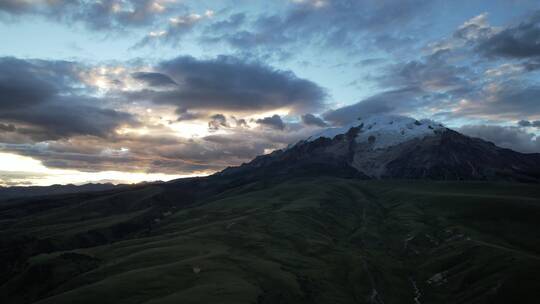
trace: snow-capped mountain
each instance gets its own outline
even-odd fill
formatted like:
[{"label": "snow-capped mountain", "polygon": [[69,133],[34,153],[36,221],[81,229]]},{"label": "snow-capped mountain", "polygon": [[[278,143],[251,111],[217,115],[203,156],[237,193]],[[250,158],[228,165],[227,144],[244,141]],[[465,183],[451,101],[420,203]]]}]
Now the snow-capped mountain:
[{"label": "snow-capped mountain", "polygon": [[257,157],[249,163],[241,166],[224,170],[219,175],[241,174],[243,178],[252,178],[295,174],[304,175],[315,175],[319,174],[381,179],[425,179],[448,180],[499,180],[540,181],[540,154],[525,154],[498,147],[492,143],[476,138],[469,137],[447,128],[436,122],[429,120],[417,120],[413,118],[400,116],[370,116],[341,128],[330,128],[309,137],[284,150],[279,150],[267,155]]},{"label": "snow-capped mountain", "polygon": [[443,125],[427,119],[419,120],[404,116],[386,115],[380,115],[378,116],[371,116],[364,119],[359,118],[358,121],[343,127],[329,128],[321,132],[307,138],[306,141],[310,142],[322,137],[331,139],[338,135],[347,133],[352,128],[358,127],[363,131],[358,133],[355,139],[357,143],[372,141],[374,150],[391,146],[416,138],[422,138],[428,136],[434,135],[446,128]]}]

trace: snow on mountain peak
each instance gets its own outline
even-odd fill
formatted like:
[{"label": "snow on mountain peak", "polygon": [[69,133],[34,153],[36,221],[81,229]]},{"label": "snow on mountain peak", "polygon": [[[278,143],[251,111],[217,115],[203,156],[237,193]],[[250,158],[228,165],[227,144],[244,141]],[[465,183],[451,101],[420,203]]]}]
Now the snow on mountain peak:
[{"label": "snow on mountain peak", "polygon": [[435,134],[437,130],[441,130],[445,128],[442,124],[427,119],[419,120],[410,117],[391,115],[378,115],[364,118],[359,118],[358,121],[342,127],[329,128],[306,139],[309,142],[317,139],[323,137],[331,139],[340,134],[344,134],[353,127],[361,127],[359,132],[355,140],[359,143],[368,142],[372,142],[374,150],[391,146],[416,138],[421,138]]}]

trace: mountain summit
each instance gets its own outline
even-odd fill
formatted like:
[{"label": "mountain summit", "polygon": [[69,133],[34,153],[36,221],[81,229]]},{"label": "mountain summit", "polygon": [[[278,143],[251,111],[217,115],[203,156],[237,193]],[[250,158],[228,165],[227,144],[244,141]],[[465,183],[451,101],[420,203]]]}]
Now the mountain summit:
[{"label": "mountain summit", "polygon": [[279,150],[264,156],[259,156],[249,163],[233,168],[228,168],[218,175],[240,174],[254,178],[264,176],[274,176],[294,174],[312,174],[316,173],[340,176],[359,177],[369,179],[422,179],[445,180],[498,180],[540,182],[540,154],[526,154],[503,148],[481,139],[469,137],[430,120],[417,120],[413,118],[400,116],[372,116],[365,118],[360,118],[357,122],[343,127],[327,129],[283,150]]}]

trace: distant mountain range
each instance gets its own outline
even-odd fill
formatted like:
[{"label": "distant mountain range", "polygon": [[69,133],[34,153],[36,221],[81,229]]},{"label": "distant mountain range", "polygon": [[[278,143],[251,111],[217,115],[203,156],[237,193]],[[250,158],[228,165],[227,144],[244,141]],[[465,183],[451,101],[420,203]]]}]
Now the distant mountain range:
[{"label": "distant mountain range", "polygon": [[29,197],[47,195],[64,194],[86,192],[100,191],[114,189],[126,185],[115,185],[107,183],[102,184],[88,183],[90,184],[78,185],[69,184],[67,185],[35,186],[7,187],[0,187],[0,201],[9,199]]}]

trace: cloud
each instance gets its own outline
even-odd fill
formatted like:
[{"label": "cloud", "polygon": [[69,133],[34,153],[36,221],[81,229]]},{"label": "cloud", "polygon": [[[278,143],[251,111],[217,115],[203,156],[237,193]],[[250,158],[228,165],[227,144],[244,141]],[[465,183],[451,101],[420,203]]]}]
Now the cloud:
[{"label": "cloud", "polygon": [[533,134],[516,127],[509,127],[493,125],[467,125],[458,129],[459,132],[469,136],[481,138],[485,140],[490,141],[501,147],[508,148],[521,152],[528,153],[540,153],[540,140]]},{"label": "cloud", "polygon": [[48,19],[54,21],[62,22],[68,24],[81,23],[91,30],[101,31],[102,30],[111,30],[113,31],[124,30],[130,27],[141,27],[153,24],[163,15],[167,15],[172,11],[185,10],[184,5],[174,3],[166,0],[125,0],[121,1],[113,0],[90,1],[82,0],[39,0],[35,1],[27,0],[4,0],[0,2],[0,17],[9,18],[7,17],[15,18],[28,15],[33,16],[40,16]]},{"label": "cloud", "polygon": [[324,119],[335,125],[345,125],[355,121],[359,118],[371,115],[384,114],[396,112],[403,113],[407,113],[408,110],[415,109],[415,106],[418,102],[416,98],[422,92],[417,88],[407,88],[405,89],[401,89],[383,92],[372,96],[361,101],[355,104],[328,111],[323,114]]},{"label": "cloud", "polygon": [[206,116],[204,113],[194,112],[188,111],[187,109],[177,108],[175,112],[178,116],[177,119],[177,121],[187,121],[200,119],[205,117]]},{"label": "cloud", "polygon": [[517,25],[508,27],[496,33],[485,39],[478,45],[478,49],[492,56],[498,56],[512,58],[523,58],[540,57],[540,44],[537,43],[540,38],[540,11],[536,11],[528,18]]},{"label": "cloud", "polygon": [[[502,121],[521,119],[525,117],[537,117],[540,113],[540,92],[537,78],[533,74],[540,65],[533,59],[500,63],[510,57],[494,58],[479,50],[479,45],[506,31],[515,33],[517,26],[495,27],[489,25],[486,14],[481,14],[465,22],[449,37],[427,44],[424,53],[412,60],[405,60],[384,66],[379,71],[379,75],[371,76],[368,80],[375,81],[378,87],[384,90],[355,104],[324,113],[323,118],[334,124],[346,124],[355,120],[358,116],[383,113],[394,113],[417,116],[434,116],[450,119],[476,118]],[[528,30],[526,36],[533,37],[532,30]],[[529,18],[524,24],[530,24],[534,18]],[[530,29],[522,24],[518,27]]]},{"label": "cloud", "polygon": [[235,122],[236,126],[242,128],[249,128],[249,127],[246,120],[244,119],[237,119],[236,117],[232,116],[232,118]]},{"label": "cloud", "polygon": [[521,127],[533,127],[540,128],[540,120],[532,121],[525,120],[521,120],[518,122],[518,126]]},{"label": "cloud", "polygon": [[500,83],[492,84],[485,88],[481,95],[478,99],[473,101],[458,109],[455,115],[484,116],[490,116],[509,119],[515,119],[526,116],[540,114],[540,86],[524,82],[516,81],[507,81]]},{"label": "cloud", "polygon": [[324,108],[325,90],[314,83],[297,77],[292,72],[277,70],[264,64],[227,57],[203,60],[187,57],[177,58],[153,64],[137,62],[119,63],[109,66],[84,64],[73,62],[0,58],[0,133],[0,151],[31,157],[42,162],[46,167],[87,171],[112,171],[181,174],[208,173],[247,161],[256,156],[285,146],[308,135],[301,124],[286,125],[279,115],[265,117],[257,121],[244,118],[281,109],[294,113]]},{"label": "cloud", "polygon": [[531,126],[531,122],[527,120],[521,120],[518,122],[518,126],[523,127],[529,127]]},{"label": "cloud", "polygon": [[493,35],[497,31],[493,27],[489,25],[487,13],[483,13],[476,16],[465,22],[454,32],[453,37],[459,39],[467,41],[476,41],[480,40],[485,39]]},{"label": "cloud", "polygon": [[277,70],[257,62],[249,62],[231,57],[221,56],[214,59],[202,60],[185,56],[162,62],[155,67],[157,72],[169,78],[179,85],[166,90],[156,90],[149,88],[129,93],[126,97],[132,100],[149,100],[157,104],[166,104],[176,106],[184,111],[189,110],[236,111],[249,112],[287,108],[294,112],[321,109],[326,96],[325,90],[311,81],[299,78],[293,72]]},{"label": "cloud", "polygon": [[[274,57],[219,56],[215,58],[182,56],[168,60],[115,62],[115,66],[87,65],[75,62],[2,58],[0,64],[0,150],[33,157],[52,167],[92,171],[109,170],[175,173],[208,172],[247,161],[257,155],[281,148],[309,135],[312,126],[343,125],[372,114],[396,113],[405,115],[442,117],[462,123],[471,119],[496,123],[523,120],[519,127],[467,126],[463,131],[521,151],[537,151],[538,141],[531,133],[540,114],[537,72],[540,65],[534,52],[508,53],[499,41],[488,48],[485,43],[536,35],[534,28],[522,26],[534,22],[527,18],[520,24],[497,28],[490,25],[486,13],[465,22],[446,38],[425,45],[423,52],[414,52],[423,41],[409,31],[423,22],[416,17],[432,5],[426,1],[304,1],[290,2],[277,13],[271,12],[254,15],[252,11],[218,10],[219,16],[194,15],[188,9],[171,12],[171,8],[135,19],[127,9],[123,14],[102,11],[103,16],[90,21],[81,16],[79,21],[93,29],[144,27],[141,31],[153,30],[152,40],[175,44],[188,35],[204,34],[202,40],[211,43],[225,43],[223,51],[267,52],[287,56],[319,47],[330,57],[337,50],[361,53],[371,59],[360,64],[372,64],[369,76],[356,75],[355,80],[370,82],[361,89],[373,89],[373,95],[338,109],[328,110],[326,89],[289,71],[277,69],[264,63]],[[48,2],[38,9],[31,2],[2,1],[0,9],[11,16],[42,15]],[[61,9],[46,15],[51,20],[67,21],[83,8]],[[401,47],[409,48],[405,56],[388,58],[383,54],[370,54],[371,48],[382,48],[388,52]],[[288,113],[286,117],[300,117],[301,122],[290,122],[275,113]],[[124,1],[142,9],[147,1]],[[94,4],[106,7],[111,1]],[[365,46],[365,52],[357,52],[359,46]],[[363,58],[353,58],[352,65]]]},{"label": "cloud", "polygon": [[245,13],[234,13],[228,17],[228,19],[217,21],[209,25],[206,29],[206,33],[210,34],[219,32],[223,33],[228,31],[235,30],[239,29],[246,21],[247,17]]},{"label": "cloud", "polygon": [[23,0],[6,0],[1,2],[0,3],[0,11],[3,11],[12,14],[20,14],[28,11],[32,9],[32,3],[31,1]]},{"label": "cloud", "polygon": [[136,72],[130,75],[132,76],[132,77],[145,83],[150,86],[155,87],[164,87],[177,85],[176,82],[166,75],[160,73],[146,72]]},{"label": "cloud", "polygon": [[227,116],[227,121],[233,126],[223,133],[215,133],[208,136],[196,138],[187,138],[179,137],[177,133],[173,133],[165,126],[155,127],[147,134],[132,133],[122,134],[116,134],[111,138],[88,137],[72,137],[68,139],[60,139],[46,143],[0,144],[0,151],[27,156],[40,160],[48,167],[64,169],[71,169],[94,172],[111,170],[115,171],[178,174],[208,173],[245,162],[249,161],[255,157],[273,150],[284,148],[289,144],[311,135],[307,128],[291,128],[284,132],[268,125],[264,128],[254,128],[234,127],[234,123]]},{"label": "cloud", "polygon": [[137,123],[136,119],[130,114],[117,111],[113,109],[99,107],[104,101],[86,94],[82,90],[83,85],[78,78],[79,67],[74,63],[61,61],[23,60],[11,58],[0,58],[0,68],[3,72],[0,76],[0,122],[13,126],[15,132],[29,136],[35,140],[57,139],[74,135],[90,135],[104,137],[121,125]]},{"label": "cloud", "polygon": [[279,130],[284,130],[285,128],[285,124],[279,115],[278,116],[277,114],[270,117],[265,117],[261,119],[256,120],[257,123],[261,125],[265,126]]},{"label": "cloud", "polygon": [[203,14],[191,13],[169,18],[169,20],[166,29],[151,32],[144,38],[135,44],[132,48],[138,48],[153,44],[160,43],[160,42],[175,45],[177,45],[184,36],[192,32],[197,25],[203,21],[212,18],[214,14],[213,10],[208,10]]},{"label": "cloud", "polygon": [[245,119],[232,116],[227,117],[223,114],[215,114],[208,117],[211,119],[208,123],[208,128],[211,132],[216,131],[222,129],[229,129],[229,131],[233,131],[243,128],[249,128],[248,122]]},{"label": "cloud", "polygon": [[57,94],[61,91],[69,87],[69,80],[75,75],[75,67],[71,63],[63,61],[44,61],[36,60],[31,62],[8,57],[0,58],[0,68],[2,72],[0,75],[0,109],[12,109],[23,108],[43,103]]},{"label": "cloud", "polygon": [[468,90],[470,86],[470,79],[466,78],[472,74],[467,66],[458,66],[450,64],[443,59],[436,56],[429,56],[422,60],[415,60],[391,66],[387,74],[380,78],[381,85],[390,85],[398,87],[407,88],[415,87],[420,88],[424,91],[441,92],[439,91],[450,92]]},{"label": "cloud", "polygon": [[208,146],[203,140],[192,140],[166,135],[151,135],[125,134],[115,136],[111,138],[89,137],[78,136],[67,139],[60,139],[43,143],[30,143],[12,144],[0,143],[0,151],[27,156],[42,161],[45,166],[52,168],[77,170],[87,172],[111,171],[134,172],[178,174],[188,174],[212,171],[222,167],[233,157],[219,153],[219,147]]},{"label": "cloud", "polygon": [[327,127],[328,125],[324,120],[312,114],[306,114],[301,116],[301,119],[304,124],[310,126]]},{"label": "cloud", "polygon": [[[125,124],[136,124],[135,118],[130,114],[109,109],[105,109],[84,105],[73,105],[79,100],[60,99],[54,104],[49,104],[28,109],[25,111],[8,111],[0,112],[0,119],[4,119],[13,122],[19,122],[36,128],[26,128],[26,133],[30,134],[37,140],[56,139],[62,137],[69,137],[75,135],[90,135],[104,137],[117,128]],[[19,128],[20,133],[25,131]]]},{"label": "cloud", "polygon": [[262,52],[272,55],[279,53],[282,58],[286,52],[290,52],[291,47],[303,48],[307,45],[315,45],[333,49],[351,50],[362,45],[371,47],[379,41],[386,43],[391,40],[400,42],[392,44],[396,49],[406,38],[399,35],[401,31],[418,21],[417,17],[431,6],[434,1],[416,0],[392,1],[357,1],[341,0],[327,1],[317,0],[315,1],[292,1],[278,14],[261,14],[249,19],[242,15],[233,15],[227,20],[218,23],[230,25],[226,30],[220,30],[217,25],[209,28],[205,33],[204,41],[224,42],[241,51]]},{"label": "cloud", "polygon": [[223,127],[229,127],[229,125],[226,118],[223,114],[215,114],[210,117],[211,119],[212,120],[208,122],[208,127],[209,129],[214,131],[219,129]]},{"label": "cloud", "polygon": [[13,124],[1,124],[0,122],[0,132],[13,132],[17,129],[16,128]]}]

